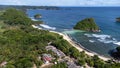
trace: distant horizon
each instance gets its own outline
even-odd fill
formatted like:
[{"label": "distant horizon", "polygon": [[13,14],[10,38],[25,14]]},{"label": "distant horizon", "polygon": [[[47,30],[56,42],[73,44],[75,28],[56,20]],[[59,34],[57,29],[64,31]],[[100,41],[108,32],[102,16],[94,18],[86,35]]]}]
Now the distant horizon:
[{"label": "distant horizon", "polygon": [[[120,6],[45,6],[48,7],[120,7]],[[6,5],[0,4],[2,6],[33,6],[40,7],[40,5]],[[43,6],[42,4],[41,6]]]},{"label": "distant horizon", "polygon": [[111,6],[115,7],[113,6],[117,7],[115,6],[120,6],[120,1],[118,0],[108,0],[110,1],[106,0],[0,0],[0,4],[3,5],[22,5],[37,6],[67,6],[68,7],[73,6],[77,7],[76,6],[80,7],[80,6],[84,7],[88,6],[91,7],[95,7],[93,6],[98,7],[101,6],[99,7],[104,6],[109,6],[107,7]]}]

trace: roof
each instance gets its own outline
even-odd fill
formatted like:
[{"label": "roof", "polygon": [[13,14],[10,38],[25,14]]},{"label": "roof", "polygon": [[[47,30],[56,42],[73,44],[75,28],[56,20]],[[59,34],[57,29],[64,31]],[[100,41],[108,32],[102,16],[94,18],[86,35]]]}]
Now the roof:
[{"label": "roof", "polygon": [[49,54],[43,54],[43,57],[42,57],[44,61],[51,61],[52,59],[51,55]]}]

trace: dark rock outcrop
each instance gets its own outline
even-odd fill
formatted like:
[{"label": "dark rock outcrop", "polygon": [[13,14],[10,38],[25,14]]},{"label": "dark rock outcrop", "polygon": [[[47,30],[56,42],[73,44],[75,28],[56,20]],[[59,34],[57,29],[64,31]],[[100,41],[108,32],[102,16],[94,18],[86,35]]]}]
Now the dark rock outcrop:
[{"label": "dark rock outcrop", "polygon": [[120,17],[118,17],[117,19],[116,17],[116,22],[120,22]]}]

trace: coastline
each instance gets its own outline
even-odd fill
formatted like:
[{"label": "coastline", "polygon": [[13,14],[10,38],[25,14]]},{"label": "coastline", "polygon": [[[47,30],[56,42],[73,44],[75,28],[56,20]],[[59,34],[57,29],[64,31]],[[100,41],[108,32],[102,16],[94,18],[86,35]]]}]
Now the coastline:
[{"label": "coastline", "polygon": [[[73,39],[69,36],[66,34],[61,33],[56,31],[49,30],[49,32],[56,33],[64,37],[62,38],[66,40],[70,43],[70,44],[81,52],[81,51],[85,51],[86,54],[90,56],[98,55],[99,58],[105,61],[107,61],[113,58],[106,57],[102,55],[96,53],[85,48],[79,43],[75,42],[74,39]],[[32,25],[33,28],[41,29],[43,29],[34,25]]]},{"label": "coastline", "polygon": [[64,37],[62,38],[66,40],[70,43],[70,44],[81,52],[81,51],[85,51],[86,54],[90,56],[98,55],[99,58],[105,61],[107,61],[111,59],[111,58],[103,56],[89,50],[85,48],[80,44],[79,44],[71,39],[67,34],[64,34],[59,32],[53,31],[48,31],[51,32],[56,33]]}]

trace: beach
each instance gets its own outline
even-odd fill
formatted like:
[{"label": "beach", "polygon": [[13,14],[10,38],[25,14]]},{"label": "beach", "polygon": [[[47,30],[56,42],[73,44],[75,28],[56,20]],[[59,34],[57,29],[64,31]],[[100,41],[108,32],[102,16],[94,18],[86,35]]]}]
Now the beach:
[{"label": "beach", "polygon": [[[71,38],[66,34],[61,33],[56,31],[49,30],[49,32],[57,33],[58,34],[64,37],[63,38],[63,39],[67,40],[70,44],[81,52],[82,51],[84,51],[87,55],[91,56],[98,55],[99,58],[105,61],[112,59],[111,58],[103,56],[89,50],[85,48],[80,44],[79,44],[76,42],[71,39],[73,38]],[[32,25],[33,28],[41,29],[43,29],[34,25]]]},{"label": "beach", "polygon": [[92,52],[86,49],[80,44],[78,44],[74,41],[66,34],[64,34],[59,32],[53,31],[49,31],[55,33],[56,33],[64,37],[62,38],[66,40],[70,43],[70,44],[81,52],[81,51],[85,51],[86,54],[90,56],[98,55],[99,58],[105,61],[107,61],[111,59],[111,58],[100,55],[94,52]]}]

